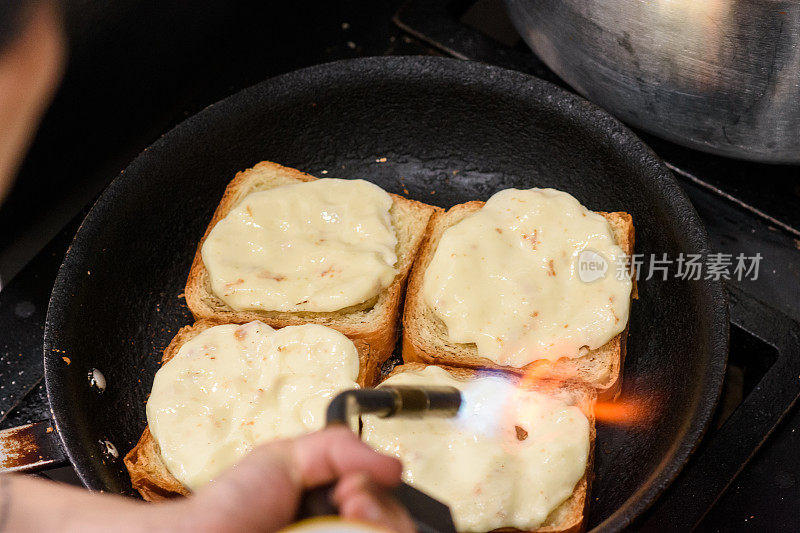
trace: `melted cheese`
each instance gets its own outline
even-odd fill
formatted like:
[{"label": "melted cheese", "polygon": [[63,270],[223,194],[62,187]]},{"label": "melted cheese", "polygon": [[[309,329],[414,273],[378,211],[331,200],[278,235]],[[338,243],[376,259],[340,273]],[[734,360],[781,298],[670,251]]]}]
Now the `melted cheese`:
[{"label": "melted cheese", "polygon": [[[421,371],[399,373],[386,380],[384,384],[407,385],[450,385],[462,390],[470,410],[453,420],[364,417],[363,439],[377,450],[400,458],[404,466],[403,480],[450,506],[458,531],[487,531],[502,527],[514,527],[524,530],[536,529],[556,507],[568,498],[585,472],[589,450],[590,427],[588,419],[577,407],[568,405],[564,401],[536,392],[517,389],[501,378],[482,378],[469,382],[458,380],[441,368],[430,366]],[[497,405],[497,397],[505,398],[501,405]]]},{"label": "melted cheese", "polygon": [[337,392],[356,387],[359,364],[358,354],[352,342],[339,332],[320,325],[293,326],[276,330],[257,321],[243,325],[220,325],[205,330],[184,344],[175,356],[157,372],[147,407],[149,429],[160,447],[162,459],[171,473],[188,488],[194,489],[206,483],[261,442],[279,438],[288,438],[322,428],[327,404]]},{"label": "melted cheese", "polygon": [[[424,276],[422,294],[426,303],[445,324],[450,340],[460,343],[475,343],[480,355],[500,364],[519,367],[540,359],[574,358],[603,345],[624,329],[628,319],[632,283],[626,270],[616,266],[625,263],[626,255],[616,243],[609,224],[604,217],[588,210],[569,194],[552,189],[508,190],[493,195],[482,209],[445,230]],[[604,261],[607,269],[598,279],[596,271],[579,270],[579,262],[587,260],[595,265]]]},{"label": "melted cheese", "polygon": [[322,179],[314,181],[290,184],[249,194],[221,220],[214,227],[203,244],[202,258],[210,277],[212,292],[233,309],[244,310],[332,312],[363,303],[377,295],[392,282],[396,274],[396,238],[389,212],[393,202],[391,197],[378,186],[362,180]]}]

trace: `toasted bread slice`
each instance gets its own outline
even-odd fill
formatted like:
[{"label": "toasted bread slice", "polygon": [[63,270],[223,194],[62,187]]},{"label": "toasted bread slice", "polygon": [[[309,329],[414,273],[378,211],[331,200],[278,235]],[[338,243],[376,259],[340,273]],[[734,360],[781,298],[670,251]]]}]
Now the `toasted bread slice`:
[{"label": "toasted bread slice", "polygon": [[[621,372],[624,360],[628,327],[604,345],[578,358],[562,358],[554,363],[547,360],[535,361],[521,368],[505,367],[478,355],[476,345],[456,343],[449,340],[446,327],[425,302],[421,292],[425,272],[432,259],[444,231],[483,207],[484,202],[473,201],[455,206],[446,212],[438,212],[432,217],[426,239],[422,246],[409,279],[403,319],[403,333],[402,351],[403,361],[446,365],[458,367],[502,369],[518,373],[529,372],[561,379],[577,378],[593,385],[601,399],[615,398],[619,393],[621,385]],[[600,212],[608,221],[612,229],[616,242],[626,254],[632,255],[634,243],[634,229],[631,215],[623,212],[608,213]],[[631,297],[636,297],[634,284]]]},{"label": "toasted bread slice", "polygon": [[245,323],[256,319],[277,328],[308,323],[321,324],[337,330],[354,340],[362,340],[368,348],[368,364],[365,385],[370,386],[377,380],[381,364],[391,355],[397,340],[399,312],[407,279],[431,217],[439,208],[392,194],[393,204],[390,210],[391,221],[397,236],[397,274],[393,282],[374,299],[364,304],[347,308],[334,312],[288,312],[253,310],[236,311],[227,305],[212,292],[210,279],[202,259],[201,250],[206,238],[217,222],[224,218],[244,197],[253,192],[269,189],[288,184],[318,179],[294,169],[265,161],[237,174],[227,187],[208,227],[198,246],[185,289],[186,301],[196,320],[208,319],[229,323]]},{"label": "toasted bread slice", "polygon": [[[577,533],[585,529],[593,470],[594,450],[596,435],[594,408],[596,393],[590,386],[579,381],[553,381],[545,380],[525,380],[523,386],[532,390],[538,390],[565,400],[568,404],[577,406],[589,420],[590,428],[590,445],[586,471],[576,485],[572,495],[549,514],[544,523],[533,532],[540,533]],[[437,365],[449,372],[454,378],[466,380],[484,375],[500,375],[513,378],[516,374],[486,370],[452,367]],[[429,365],[413,362],[397,366],[386,378],[400,372],[421,370]],[[502,528],[493,531],[498,532],[519,532],[517,528]]]},{"label": "toasted bread slice", "polygon": [[[169,471],[161,458],[159,445],[146,427],[139,441],[129,453],[124,457],[124,463],[128,470],[133,487],[148,501],[158,501],[182,495],[187,495],[191,492],[179,482]],[[182,328],[179,331],[164,351],[161,362],[166,363],[175,356],[183,345],[203,331],[221,323],[205,320]],[[360,363],[357,381],[360,386],[364,386],[364,382],[367,378],[366,370],[369,356],[369,347],[364,340],[355,339],[354,343],[358,353]]]}]

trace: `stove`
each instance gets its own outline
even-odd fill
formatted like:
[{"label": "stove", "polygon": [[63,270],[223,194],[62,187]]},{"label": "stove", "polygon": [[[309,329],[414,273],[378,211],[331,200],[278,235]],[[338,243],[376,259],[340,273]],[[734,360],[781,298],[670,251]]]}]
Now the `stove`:
[{"label": "stove", "polygon": [[[523,43],[506,17],[501,0],[413,0],[409,3],[348,1],[309,10],[300,6],[286,8],[282,25],[271,35],[246,31],[272,15],[265,3],[241,1],[228,3],[200,2],[191,11],[178,0],[159,2],[158,17],[135,1],[119,1],[113,11],[98,4],[67,2],[66,17],[73,55],[64,83],[23,167],[18,184],[0,211],[0,279],[6,283],[0,292],[0,429],[47,418],[48,406],[41,382],[41,338],[47,299],[62,256],[89,206],[114,175],[162,132],[208,104],[264,78],[320,62],[366,55],[414,54],[445,55],[486,62],[529,73],[568,89]],[[648,513],[631,525],[631,530],[787,531],[800,529],[800,409],[795,404],[800,392],[800,198],[800,166],[775,166],[737,161],[702,153],[637,132],[666,162],[705,222],[714,252],[761,257],[759,278],[727,281],[731,299],[731,350],[723,395],[707,435],[682,473]],[[45,472],[51,478],[70,479],[69,468]],[[163,55],[154,43],[160,41],[171,52]],[[120,36],[119,21],[127,21]]]}]

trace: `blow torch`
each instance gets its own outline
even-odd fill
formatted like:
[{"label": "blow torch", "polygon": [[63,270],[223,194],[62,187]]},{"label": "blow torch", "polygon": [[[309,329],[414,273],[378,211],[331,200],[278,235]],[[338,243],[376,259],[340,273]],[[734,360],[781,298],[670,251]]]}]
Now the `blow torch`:
[{"label": "blow torch", "polygon": [[[356,389],[344,391],[332,399],[326,413],[326,426],[342,424],[352,428],[352,422],[361,415],[370,414],[385,418],[392,417],[418,418],[432,416],[450,418],[457,415],[462,404],[462,397],[460,391],[453,387],[431,386],[385,386],[373,389]],[[456,533],[449,508],[440,502],[405,483],[402,483],[392,491],[392,495],[407,509],[420,533]],[[302,498],[297,519],[319,516],[339,514],[331,499],[332,484],[307,491]]]}]

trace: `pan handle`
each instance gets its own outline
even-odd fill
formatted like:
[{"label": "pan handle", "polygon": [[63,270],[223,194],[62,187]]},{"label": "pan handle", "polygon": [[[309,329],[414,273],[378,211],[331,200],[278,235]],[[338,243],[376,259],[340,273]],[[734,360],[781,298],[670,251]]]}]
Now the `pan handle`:
[{"label": "pan handle", "polygon": [[68,460],[61,446],[60,441],[51,421],[45,420],[0,431],[0,473],[17,472],[33,472],[49,468],[66,465]]},{"label": "pan handle", "polygon": [[[64,254],[88,208],[75,216],[0,293],[0,327],[3,343],[0,354],[0,424],[41,381],[44,373],[42,338],[50,293]],[[51,421],[44,420],[26,425],[0,430],[0,472],[31,472],[67,464],[68,460],[61,446],[60,440]],[[40,413],[34,419],[47,417],[50,413]]]}]

